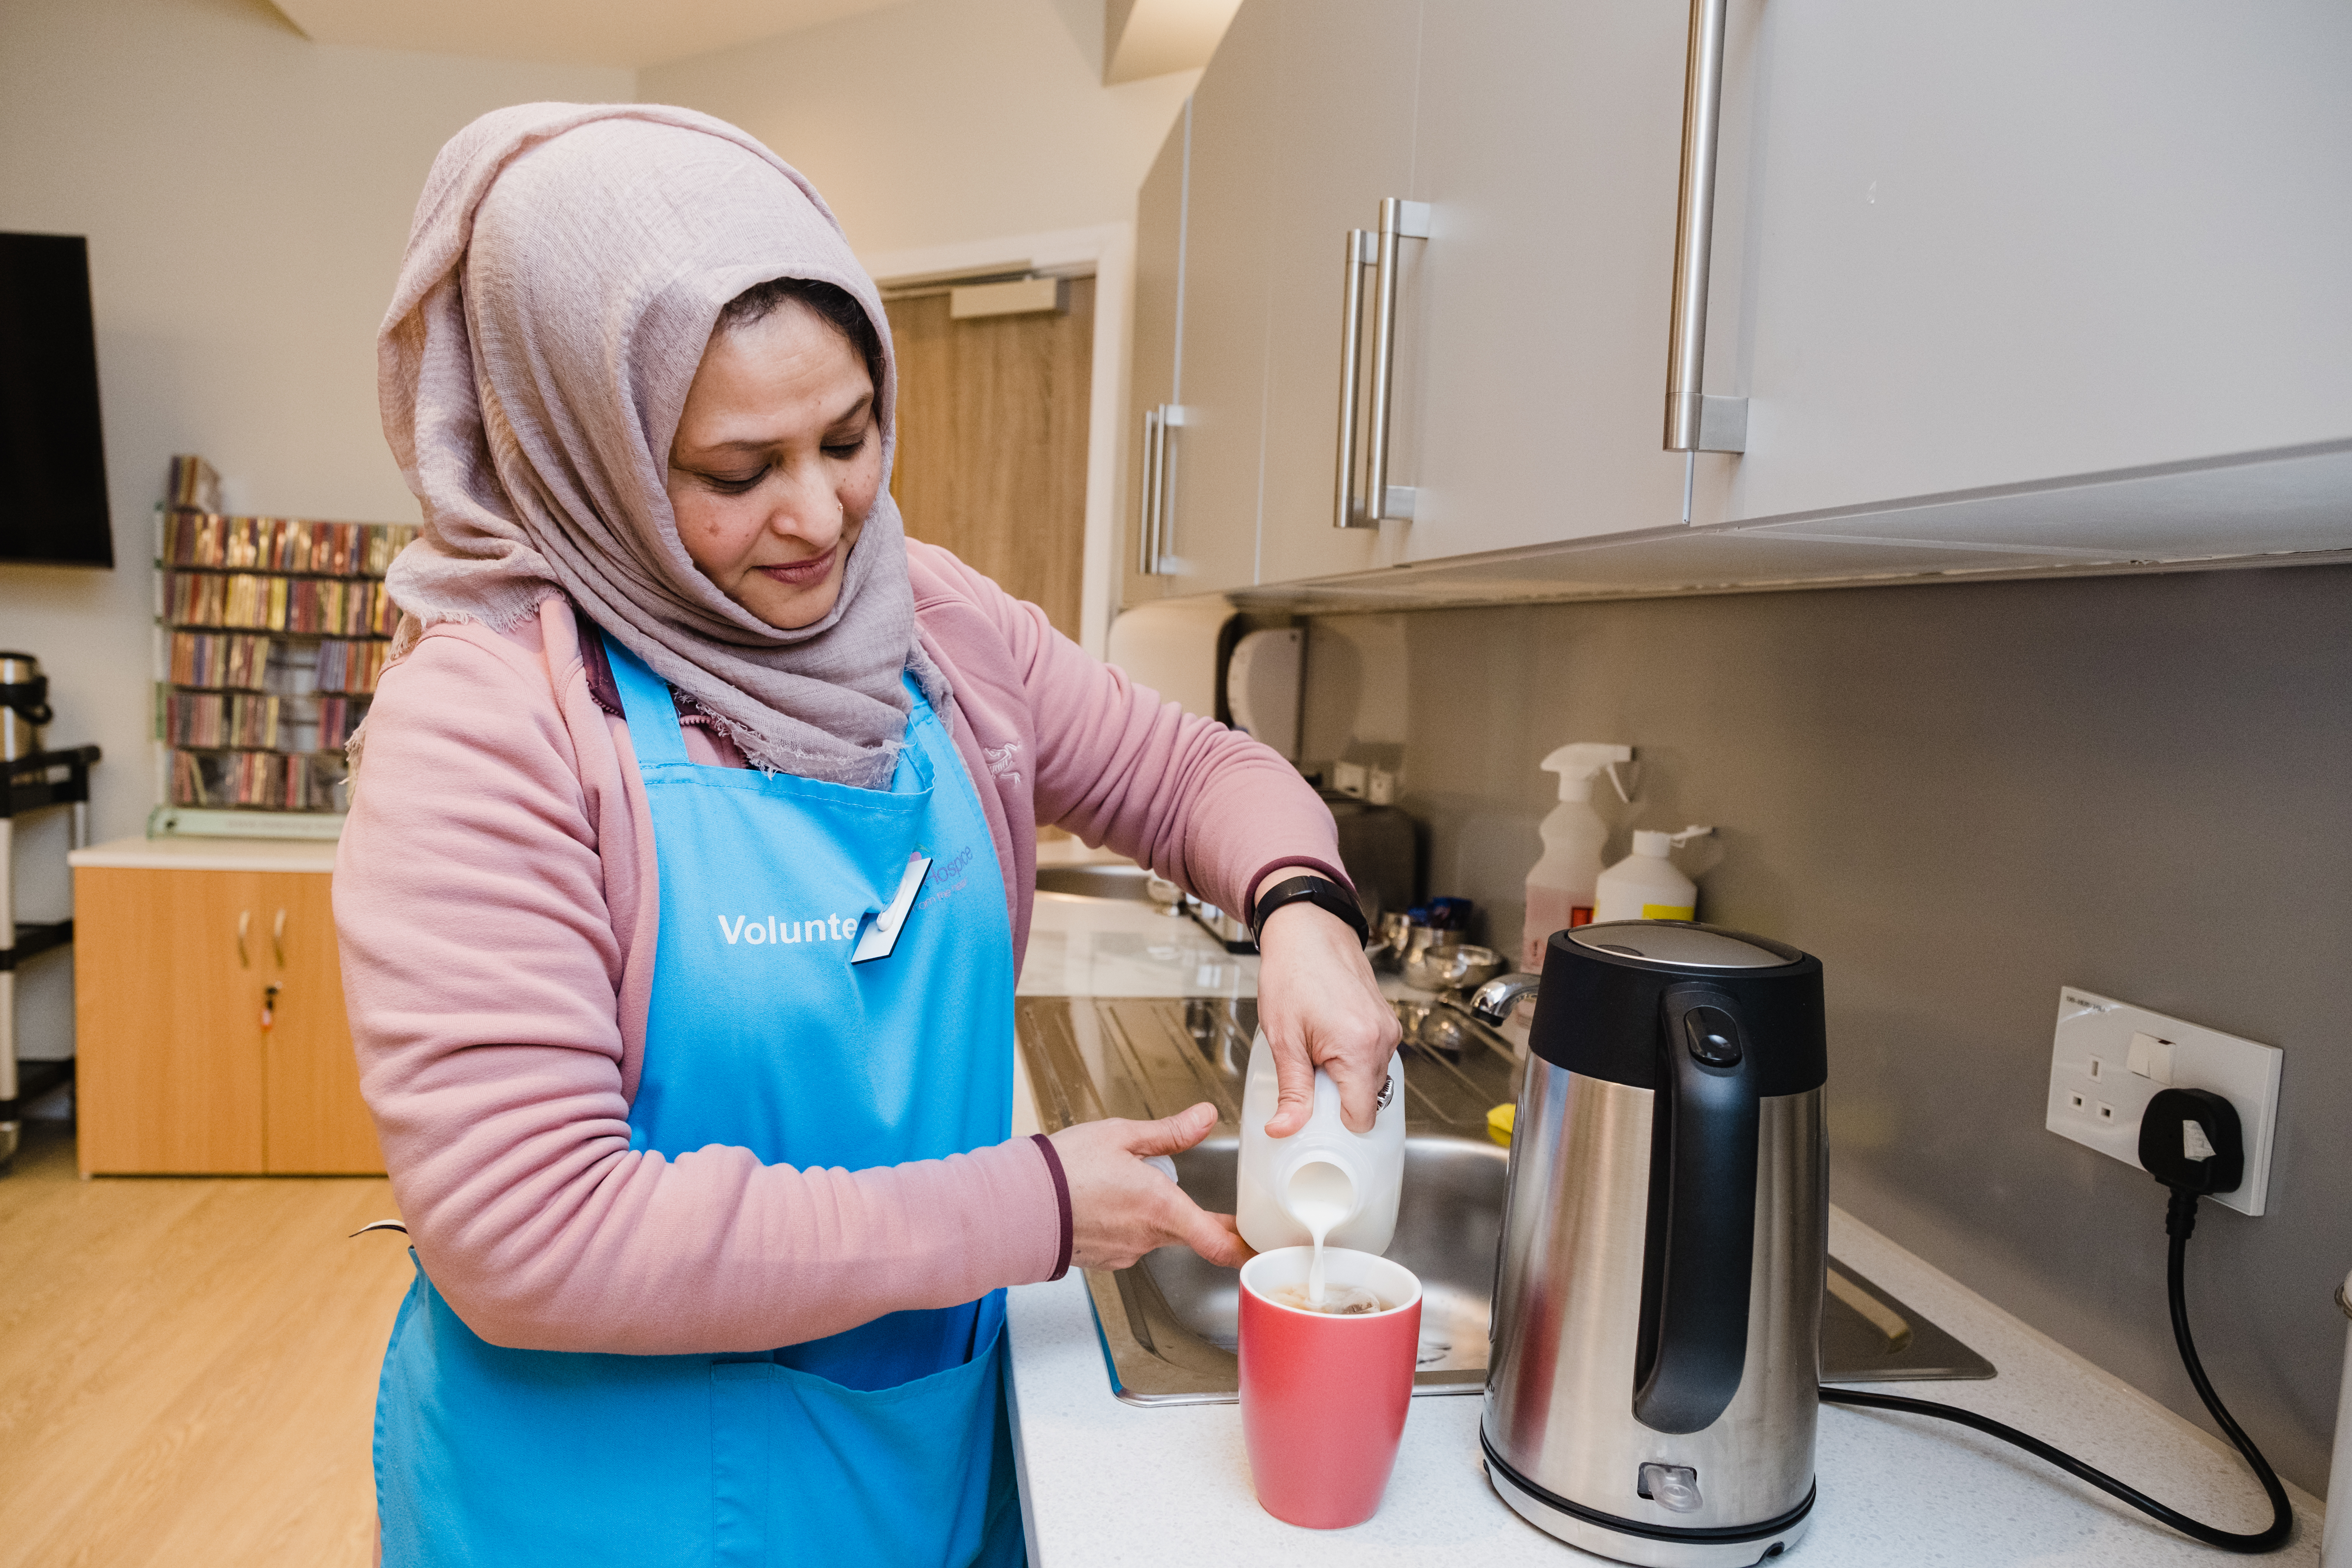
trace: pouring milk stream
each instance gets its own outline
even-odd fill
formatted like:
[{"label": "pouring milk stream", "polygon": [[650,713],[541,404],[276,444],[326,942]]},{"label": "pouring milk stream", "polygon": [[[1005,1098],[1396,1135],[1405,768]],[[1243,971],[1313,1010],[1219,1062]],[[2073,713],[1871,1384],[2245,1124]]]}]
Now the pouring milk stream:
[{"label": "pouring milk stream", "polygon": [[1236,1223],[1244,1240],[1260,1252],[1307,1244],[1315,1249],[1307,1288],[1307,1304],[1322,1310],[1368,1310],[1353,1297],[1369,1295],[1357,1286],[1338,1287],[1351,1298],[1336,1300],[1325,1277],[1325,1245],[1374,1254],[1383,1253],[1393,1235],[1400,1193],[1405,1131],[1402,1057],[1392,1057],[1372,1130],[1361,1135],[1349,1131],[1341,1117],[1339,1089],[1327,1072],[1316,1070],[1311,1116],[1303,1129],[1286,1138],[1270,1138],[1264,1130],[1278,1101],[1278,1085],[1271,1049],[1262,1030],[1254,1039],[1244,1087],[1236,1190]]}]

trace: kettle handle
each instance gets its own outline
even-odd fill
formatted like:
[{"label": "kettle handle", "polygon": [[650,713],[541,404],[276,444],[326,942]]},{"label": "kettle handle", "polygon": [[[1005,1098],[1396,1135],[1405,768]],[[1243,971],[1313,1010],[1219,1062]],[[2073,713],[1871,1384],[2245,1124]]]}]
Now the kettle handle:
[{"label": "kettle handle", "polygon": [[1725,991],[1701,983],[1669,987],[1662,999],[1659,1075],[1653,1121],[1652,1177],[1632,1413],[1653,1430],[1679,1434],[1699,1431],[1717,1420],[1737,1394],[1744,1375],[1753,1259],[1759,1120],[1759,1074],[1750,1037],[1738,1002]]}]

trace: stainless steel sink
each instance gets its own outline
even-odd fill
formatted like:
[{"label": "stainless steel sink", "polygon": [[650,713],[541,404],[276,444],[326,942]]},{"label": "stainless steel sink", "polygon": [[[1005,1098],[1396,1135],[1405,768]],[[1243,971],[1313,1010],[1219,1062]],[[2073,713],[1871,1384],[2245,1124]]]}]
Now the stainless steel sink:
[{"label": "stainless steel sink", "polygon": [[[1486,1110],[1515,1097],[1515,1064],[1504,1041],[1461,1013],[1462,1028],[1444,1032],[1459,1051],[1406,1046],[1407,1159],[1397,1231],[1387,1253],[1423,1279],[1425,1304],[1415,1394],[1480,1393],[1486,1378],[1490,1307],[1509,1155],[1484,1136]],[[1220,1109],[1220,1126],[1209,1140],[1176,1158],[1180,1184],[1207,1209],[1233,1211],[1240,1095],[1256,1011],[1251,999],[1104,999],[1024,997],[1016,1005],[1017,1032],[1043,1122],[1050,1130],[1106,1116],[1158,1119],[1206,1099]],[[1139,1405],[1231,1402],[1238,1390],[1236,1276],[1174,1246],[1151,1252],[1135,1268],[1086,1274],[1118,1397]],[[1833,1258],[1822,1328],[1823,1381],[1862,1382],[1993,1376],[1990,1363]]]},{"label": "stainless steel sink", "polygon": [[[1387,1255],[1412,1270],[1423,1285],[1423,1304],[1417,1387],[1482,1386],[1487,1361],[1490,1302],[1508,1154],[1501,1147],[1455,1138],[1409,1136],[1397,1228]],[[1186,1247],[1162,1247],[1148,1255],[1139,1267],[1170,1316],[1187,1333],[1224,1352],[1237,1349],[1237,1276],[1209,1264]],[[1207,1209],[1233,1212],[1238,1142],[1215,1138],[1176,1158],[1181,1185]]]}]

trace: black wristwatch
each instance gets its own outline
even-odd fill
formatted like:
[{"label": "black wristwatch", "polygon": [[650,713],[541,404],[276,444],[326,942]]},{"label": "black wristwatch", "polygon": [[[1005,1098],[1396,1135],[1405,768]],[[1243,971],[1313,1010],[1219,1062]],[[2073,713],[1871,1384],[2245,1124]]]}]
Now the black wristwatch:
[{"label": "black wristwatch", "polygon": [[1277,883],[1258,899],[1249,921],[1253,942],[1259,942],[1266,919],[1281,907],[1302,901],[1310,902],[1344,921],[1356,931],[1360,944],[1370,945],[1369,926],[1357,901],[1344,888],[1322,875],[1298,875]]}]

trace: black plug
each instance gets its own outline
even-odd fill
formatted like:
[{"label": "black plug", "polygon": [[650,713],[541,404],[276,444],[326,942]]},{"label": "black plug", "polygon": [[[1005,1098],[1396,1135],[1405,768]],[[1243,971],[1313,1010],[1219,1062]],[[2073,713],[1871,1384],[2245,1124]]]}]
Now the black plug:
[{"label": "black plug", "polygon": [[2244,1146],[2239,1116],[2228,1099],[2204,1089],[2169,1088],[2158,1091],[2149,1101],[2139,1126],[2138,1162],[2160,1183],[2184,1195],[2195,1196],[2233,1192],[2243,1181]]}]

